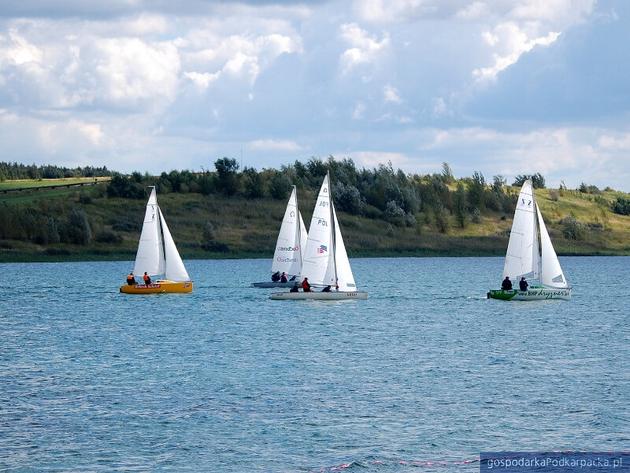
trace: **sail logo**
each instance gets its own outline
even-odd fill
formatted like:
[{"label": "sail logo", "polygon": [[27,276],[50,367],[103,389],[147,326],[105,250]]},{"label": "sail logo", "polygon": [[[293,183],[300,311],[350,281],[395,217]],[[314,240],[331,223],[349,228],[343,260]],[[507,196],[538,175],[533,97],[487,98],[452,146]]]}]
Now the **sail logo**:
[{"label": "sail logo", "polygon": [[327,221],[325,219],[319,218],[318,219],[317,224],[319,225],[326,226],[327,228],[328,224]]},{"label": "sail logo", "polygon": [[282,247],[284,246],[280,246],[276,248],[279,251],[287,251],[291,252],[300,250],[299,249],[299,246],[292,247],[290,246]]},{"label": "sail logo", "polygon": [[297,258],[290,258],[279,256],[276,259],[277,262],[284,263],[294,263],[298,261]]},{"label": "sail logo", "polygon": [[330,204],[326,201],[322,201],[324,200],[320,201],[319,206],[324,207],[328,207],[329,205]]},{"label": "sail logo", "polygon": [[317,253],[320,254],[322,254],[328,251],[327,246],[325,245],[320,245],[317,249]]},{"label": "sail logo", "polygon": [[529,200],[528,199],[527,204],[524,198],[521,198],[522,204],[523,206],[527,205],[527,207],[530,207],[532,202],[533,201]]}]

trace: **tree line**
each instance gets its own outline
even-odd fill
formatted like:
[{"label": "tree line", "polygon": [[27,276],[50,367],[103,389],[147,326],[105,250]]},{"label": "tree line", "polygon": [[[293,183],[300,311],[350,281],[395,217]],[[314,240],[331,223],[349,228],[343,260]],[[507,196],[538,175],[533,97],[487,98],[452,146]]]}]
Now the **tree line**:
[{"label": "tree line", "polygon": [[112,172],[105,166],[101,167],[96,167],[90,166],[71,168],[53,165],[34,165],[36,164],[27,165],[15,162],[0,162],[0,181],[20,179],[49,179],[79,177],[100,177],[111,176]]},{"label": "tree line", "polygon": [[[485,210],[511,214],[514,210],[517,196],[506,188],[506,180],[501,176],[494,176],[490,186],[481,172],[475,172],[472,177],[456,180],[448,164],[444,162],[441,173],[427,174],[407,174],[400,170],[395,170],[391,164],[382,164],[372,169],[358,168],[351,159],[337,160],[330,156],[327,160],[312,158],[305,163],[298,161],[277,169],[264,169],[259,171],[248,166],[241,170],[236,159],[222,158],[214,162],[215,170],[196,173],[189,171],[173,171],[156,176],[135,172],[128,176],[115,174],[108,185],[107,195],[111,197],[145,198],[145,186],[156,185],[160,193],[184,193],[219,194],[227,196],[241,196],[252,199],[263,198],[286,199],[293,185],[313,193],[317,192],[327,171],[331,173],[333,198],[337,208],[350,214],[386,220],[395,225],[415,226],[417,213],[423,213],[442,233],[448,229],[448,215],[455,215],[459,226],[463,227],[470,221],[476,221]],[[540,182],[544,183],[544,178],[538,174]]]}]

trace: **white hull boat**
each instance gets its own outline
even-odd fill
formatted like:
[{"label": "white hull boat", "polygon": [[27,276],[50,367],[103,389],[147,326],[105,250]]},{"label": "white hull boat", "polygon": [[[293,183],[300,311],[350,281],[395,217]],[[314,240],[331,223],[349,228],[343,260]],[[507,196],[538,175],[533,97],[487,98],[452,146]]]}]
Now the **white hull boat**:
[{"label": "white hull boat", "polygon": [[273,293],[270,298],[273,300],[325,300],[329,301],[350,300],[364,300],[368,298],[368,293],[363,291],[356,291],[352,292],[346,291],[337,291],[323,292],[287,292]]},{"label": "white hull boat", "polygon": [[[303,250],[306,244],[308,234],[298,207],[297,193],[295,185],[293,189],[287,205],[278,236],[271,269],[271,274],[278,273],[278,274],[285,273],[289,279],[295,276],[299,276],[301,271],[303,259]],[[252,282],[252,287],[263,288],[275,288],[292,287],[294,282],[290,281],[284,283],[277,281]]]},{"label": "white hull boat", "polygon": [[[357,289],[344,243],[330,190],[330,177],[328,173],[322,183],[309,228],[309,232],[304,251],[301,272],[301,277],[308,280],[309,284],[315,289],[311,292],[292,292],[272,293],[271,300],[332,300],[367,299],[368,293]],[[330,292],[322,292],[320,288],[331,287]]]}]

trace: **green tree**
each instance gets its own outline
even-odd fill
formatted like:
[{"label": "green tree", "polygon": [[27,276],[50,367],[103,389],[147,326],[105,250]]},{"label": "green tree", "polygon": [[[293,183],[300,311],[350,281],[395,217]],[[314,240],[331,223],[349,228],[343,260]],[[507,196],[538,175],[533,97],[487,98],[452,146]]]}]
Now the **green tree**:
[{"label": "green tree", "polygon": [[264,196],[264,184],[261,175],[253,168],[245,168],[243,171],[243,180],[244,194],[249,198],[260,198]]},{"label": "green tree", "polygon": [[229,196],[236,194],[239,186],[238,175],[237,173],[239,166],[236,160],[225,157],[214,162],[217,173],[218,180],[217,185],[220,191]]},{"label": "green tree", "polygon": [[466,224],[468,203],[467,205],[466,193],[465,188],[461,180],[457,185],[453,200],[453,204],[455,217],[460,228],[465,228]]},{"label": "green tree", "polygon": [[68,242],[80,245],[86,245],[90,243],[92,239],[92,232],[86,213],[81,209],[73,208],[68,216],[66,231]]},{"label": "green tree", "polygon": [[285,175],[281,173],[275,173],[271,179],[269,186],[269,191],[271,196],[275,199],[283,200],[287,198],[289,190],[291,189],[291,183]]}]

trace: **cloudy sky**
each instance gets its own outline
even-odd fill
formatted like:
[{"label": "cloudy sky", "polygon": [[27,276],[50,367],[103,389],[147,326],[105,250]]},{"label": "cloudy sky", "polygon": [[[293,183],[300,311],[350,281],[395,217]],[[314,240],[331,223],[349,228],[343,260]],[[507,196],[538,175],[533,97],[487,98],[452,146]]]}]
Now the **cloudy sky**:
[{"label": "cloudy sky", "polygon": [[245,165],[262,168],[320,156],[351,157],[362,167],[389,162],[410,172],[437,172],[445,160],[459,177],[478,170],[490,176],[542,172],[555,187],[563,180],[572,188],[583,182],[630,191],[630,2],[623,0],[387,0],[290,1],[254,0],[239,2],[144,0],[110,0],[104,3],[79,0],[1,0],[0,13],[0,160],[68,165],[104,165],[120,171],[212,168],[215,159],[225,156],[242,159]]}]

